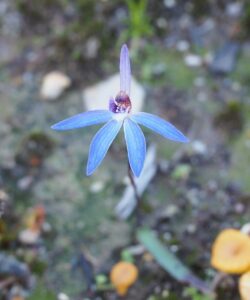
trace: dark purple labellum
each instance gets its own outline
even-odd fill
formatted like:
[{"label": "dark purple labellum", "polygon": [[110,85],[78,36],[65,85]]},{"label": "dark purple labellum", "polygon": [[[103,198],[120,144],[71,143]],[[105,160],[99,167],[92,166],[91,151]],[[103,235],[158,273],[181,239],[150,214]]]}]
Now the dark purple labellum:
[{"label": "dark purple labellum", "polygon": [[114,113],[129,113],[131,110],[131,102],[129,97],[126,93],[121,91],[116,97],[115,100],[113,99],[110,100],[109,106],[109,110]]}]

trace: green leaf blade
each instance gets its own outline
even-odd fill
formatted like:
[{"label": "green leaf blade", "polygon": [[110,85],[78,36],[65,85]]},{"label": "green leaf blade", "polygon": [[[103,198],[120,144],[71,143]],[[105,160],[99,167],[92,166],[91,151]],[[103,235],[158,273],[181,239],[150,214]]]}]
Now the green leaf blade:
[{"label": "green leaf blade", "polygon": [[141,244],[143,244],[145,247],[153,256],[163,269],[165,269],[172,277],[181,282],[190,284],[197,289],[204,293],[211,293],[211,291],[206,283],[199,278],[194,275],[177,257],[165,247],[159,239],[158,239],[153,231],[148,229],[139,229],[137,232],[137,237]]}]

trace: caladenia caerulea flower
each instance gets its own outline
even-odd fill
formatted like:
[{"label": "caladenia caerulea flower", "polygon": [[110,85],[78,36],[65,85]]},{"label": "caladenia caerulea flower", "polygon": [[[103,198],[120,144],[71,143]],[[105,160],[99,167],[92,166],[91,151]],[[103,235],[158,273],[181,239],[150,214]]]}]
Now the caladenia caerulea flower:
[{"label": "caladenia caerulea flower", "polygon": [[129,51],[126,45],[122,45],[120,56],[120,91],[115,98],[111,98],[109,102],[109,110],[93,110],[78,114],[57,123],[50,128],[56,130],[69,130],[103,123],[107,123],[95,134],[90,145],[89,154],[86,171],[86,175],[91,175],[101,163],[105,156],[108,150],[121,128],[123,127],[127,150],[129,163],[134,175],[138,178],[143,168],[146,152],[146,146],[144,134],[139,126],[140,124],[150,129],[168,139],[178,142],[186,143],[188,140],[181,132],[170,123],[155,115],[143,112],[133,113],[133,109],[130,97],[130,90],[131,72],[129,55]]}]

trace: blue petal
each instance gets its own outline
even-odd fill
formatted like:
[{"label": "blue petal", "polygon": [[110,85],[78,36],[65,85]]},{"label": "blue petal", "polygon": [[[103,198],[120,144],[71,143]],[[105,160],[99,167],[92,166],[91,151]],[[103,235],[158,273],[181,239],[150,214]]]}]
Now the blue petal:
[{"label": "blue petal", "polygon": [[177,128],[170,123],[159,117],[148,113],[141,112],[131,116],[131,119],[139,124],[140,124],[152,130],[166,138],[174,141],[186,143],[189,142],[188,138],[183,135]]},{"label": "blue petal", "polygon": [[111,120],[112,116],[111,112],[107,110],[92,110],[94,111],[89,111],[79,114],[73,116],[57,123],[52,126],[51,128],[55,130],[67,130],[84,127],[102,123],[106,123],[107,121]]},{"label": "blue petal", "polygon": [[145,138],[142,131],[138,125],[134,122],[127,118],[124,122],[124,129],[125,139],[127,147],[129,163],[132,170],[135,176],[139,177],[143,167],[145,158],[146,151],[146,147]]},{"label": "blue petal", "polygon": [[117,135],[122,125],[122,122],[119,122],[115,120],[111,120],[100,129],[96,134],[92,140],[90,146],[89,155],[88,159],[86,172],[87,176],[91,175],[95,170],[101,163],[105,156],[111,144]]},{"label": "blue petal", "polygon": [[121,49],[120,56],[120,90],[124,92],[128,95],[130,94],[130,90],[131,74],[130,60],[129,56],[129,52],[128,48],[126,44],[124,44]]}]

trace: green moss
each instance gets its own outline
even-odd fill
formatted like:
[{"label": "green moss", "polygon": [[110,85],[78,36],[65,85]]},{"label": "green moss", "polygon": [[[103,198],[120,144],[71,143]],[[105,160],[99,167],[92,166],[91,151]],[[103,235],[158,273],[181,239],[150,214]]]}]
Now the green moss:
[{"label": "green moss", "polygon": [[30,263],[30,267],[32,272],[36,274],[41,276],[42,275],[43,275],[47,267],[47,262],[40,260],[36,259]]},{"label": "green moss", "polygon": [[191,10],[192,15],[197,18],[200,18],[208,14],[209,12],[209,1],[207,0],[194,0],[190,3],[192,3]]},{"label": "green moss", "polygon": [[222,111],[217,114],[214,120],[216,126],[221,129],[225,131],[230,137],[234,136],[240,132],[243,128],[244,123],[243,114],[243,108],[242,104],[238,101],[234,100],[231,100]]},{"label": "green moss", "polygon": [[245,35],[249,36],[250,34],[249,27],[250,29],[250,3],[247,1],[245,1],[244,10],[243,9],[244,14],[242,20],[242,27],[244,31]]},{"label": "green moss", "polygon": [[16,162],[19,164],[31,167],[37,167],[41,165],[43,159],[44,159],[51,154],[54,144],[53,140],[48,136],[45,133],[36,131],[37,132],[32,132],[22,140],[21,144],[17,152],[16,157]]},{"label": "green moss", "polygon": [[56,300],[56,295],[51,291],[47,289],[44,285],[40,283],[36,288],[32,294],[27,300]]},{"label": "green moss", "polygon": [[170,85],[179,89],[187,89],[191,88],[194,80],[197,75],[197,71],[192,69],[185,65],[183,58],[181,54],[175,51],[162,49],[151,46],[147,46],[144,53],[138,60],[138,64],[140,65],[141,75],[142,80],[150,84],[158,86],[163,86]]},{"label": "green moss", "polygon": [[34,0],[31,2],[28,0],[17,0],[15,3],[17,10],[22,14],[30,21],[35,22],[39,22],[45,19],[46,17],[46,12],[53,7],[57,6],[60,4],[60,0]]},{"label": "green moss", "polygon": [[185,288],[184,292],[185,300],[187,296],[189,299],[196,300],[211,300],[215,299],[211,296],[206,295],[202,294],[195,289],[196,288],[190,287],[186,287],[188,288]]},{"label": "green moss", "polygon": [[250,105],[244,107],[244,111],[245,127],[244,131],[233,141],[231,145],[232,149],[232,157],[231,159],[232,163],[231,167],[229,171],[229,177],[240,182],[243,186],[245,192],[250,192],[250,184],[249,186],[250,178],[250,171],[248,162],[250,161],[250,150],[249,152],[250,146]]},{"label": "green moss", "polygon": [[236,81],[242,84],[247,86],[249,85],[250,77],[250,66],[249,62],[250,58],[250,54],[245,51],[239,58],[237,64],[235,72],[232,73],[231,78]]},{"label": "green moss", "polygon": [[250,130],[248,127],[248,129],[244,131],[233,145],[232,156],[232,165],[229,172],[229,176],[233,179],[239,181],[243,186],[246,192],[250,192],[250,184],[249,186],[250,178],[250,171],[249,167],[250,155],[249,147],[250,141],[249,134],[250,136]]},{"label": "green moss", "polygon": [[161,139],[160,137],[158,141],[158,137],[155,137],[155,141],[157,138],[157,145],[158,145],[157,149],[159,157],[161,157],[163,159],[170,160],[176,151],[178,150],[179,146],[179,145],[175,143],[167,142],[164,140],[159,140]]}]

